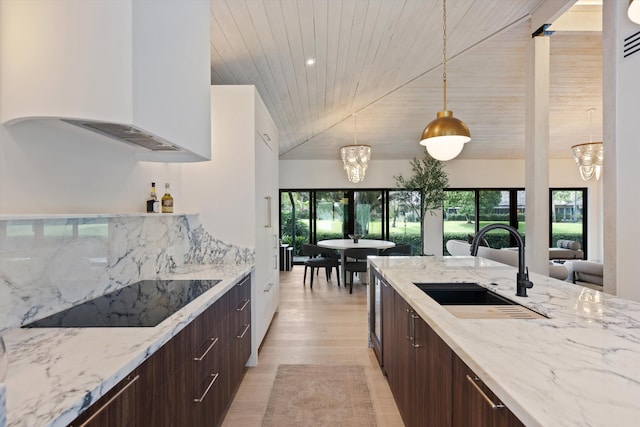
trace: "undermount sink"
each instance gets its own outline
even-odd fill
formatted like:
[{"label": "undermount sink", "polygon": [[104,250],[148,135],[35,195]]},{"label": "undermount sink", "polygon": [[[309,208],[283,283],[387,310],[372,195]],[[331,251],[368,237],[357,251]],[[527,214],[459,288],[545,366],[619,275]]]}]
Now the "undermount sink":
[{"label": "undermount sink", "polygon": [[452,282],[450,283],[415,283],[420,289],[441,305],[516,305],[518,304],[495,293],[476,283],[468,282]]},{"label": "undermount sink", "polygon": [[458,318],[475,319],[534,319],[546,317],[507,298],[503,297],[476,283],[470,282],[441,282],[439,283],[413,283],[420,289]]}]

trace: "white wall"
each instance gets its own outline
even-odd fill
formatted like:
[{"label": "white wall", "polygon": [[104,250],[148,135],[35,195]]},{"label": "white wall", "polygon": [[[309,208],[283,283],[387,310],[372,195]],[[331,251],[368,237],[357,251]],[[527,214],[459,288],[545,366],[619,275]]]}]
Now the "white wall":
[{"label": "white wall", "polygon": [[[393,176],[401,173],[407,176],[411,175],[411,167],[408,160],[372,160],[364,181],[358,184],[350,183],[347,179],[340,160],[280,160],[280,188],[289,189],[330,189],[355,188],[360,189],[395,188]],[[525,187],[524,160],[453,160],[445,163],[445,167],[448,174],[451,188],[492,188]],[[589,217],[589,228],[588,232],[589,246],[588,258],[596,260],[602,260],[601,183],[592,181],[586,182],[581,179],[577,168],[573,159],[551,159],[549,167],[550,172],[549,181],[551,187],[588,187],[589,201],[588,213]],[[437,229],[441,230],[441,216],[428,216],[426,225],[427,233],[424,252],[437,253],[440,245],[431,244],[429,236],[438,240]]]},{"label": "white wall", "polygon": [[92,138],[84,139],[84,130],[78,129],[74,135],[60,131],[57,124],[44,122],[24,128],[20,124],[9,127],[0,125],[0,214],[49,213],[120,213],[145,212],[145,201],[148,195],[151,181],[155,181],[161,196],[164,190],[164,182],[170,182],[176,211],[184,212],[184,200],[181,193],[180,164],[137,162],[132,150],[125,144],[105,137],[100,141]]},{"label": "white wall", "polygon": [[199,213],[203,226],[218,238],[223,241],[243,247],[255,249],[255,155],[255,147],[253,143],[255,136],[255,90],[253,86],[213,86],[211,90],[211,116],[220,119],[212,121],[211,138],[211,146],[212,160],[183,165],[185,205],[188,210]]}]

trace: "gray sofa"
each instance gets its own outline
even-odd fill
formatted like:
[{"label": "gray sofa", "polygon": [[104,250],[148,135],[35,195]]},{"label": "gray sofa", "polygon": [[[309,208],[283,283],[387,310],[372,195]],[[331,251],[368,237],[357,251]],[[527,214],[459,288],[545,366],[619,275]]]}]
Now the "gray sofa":
[{"label": "gray sofa", "polygon": [[603,289],[603,264],[598,262],[582,260],[569,260],[564,263],[565,268],[567,269],[568,274],[566,281],[602,291]]},{"label": "gray sofa", "polygon": [[[518,252],[515,250],[507,250],[495,249],[484,246],[479,246],[477,256],[512,266],[518,268]],[[448,252],[454,256],[470,256],[470,244],[464,241],[454,239],[447,241],[446,246]],[[549,276],[561,280],[568,280],[568,272],[566,266],[559,264],[549,264]]]}]

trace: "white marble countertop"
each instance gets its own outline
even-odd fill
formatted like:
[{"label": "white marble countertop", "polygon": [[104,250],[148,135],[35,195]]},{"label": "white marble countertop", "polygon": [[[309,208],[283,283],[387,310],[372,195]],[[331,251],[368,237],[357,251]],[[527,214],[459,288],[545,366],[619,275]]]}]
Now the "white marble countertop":
[{"label": "white marble countertop", "polygon": [[[514,296],[516,269],[480,258],[467,257],[373,257],[370,262],[395,289],[479,377],[483,380],[526,426],[636,426],[640,421],[640,303],[620,299],[597,291],[532,273],[533,288],[528,290],[528,298]],[[440,281],[474,281],[549,317],[541,319],[458,319],[415,286],[413,282],[435,282]]]},{"label": "white marble countertop", "polygon": [[164,279],[219,279],[223,281],[154,327],[108,328],[55,328],[15,329],[7,332],[3,336],[8,349],[9,363],[6,381],[7,427],[65,426],[79,414],[82,407],[87,405],[85,398],[90,391],[90,403],[94,402],[176,334],[252,270],[252,265],[199,265],[185,267]]}]

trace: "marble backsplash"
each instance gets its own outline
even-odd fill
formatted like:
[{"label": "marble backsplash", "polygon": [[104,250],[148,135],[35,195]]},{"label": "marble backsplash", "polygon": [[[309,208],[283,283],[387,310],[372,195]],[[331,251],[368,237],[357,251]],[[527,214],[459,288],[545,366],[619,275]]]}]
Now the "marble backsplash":
[{"label": "marble backsplash", "polygon": [[222,242],[211,235],[199,222],[197,215],[88,215],[71,217],[0,219],[0,331],[19,326],[144,279],[157,278],[186,264],[242,264],[255,262],[254,249],[241,248]]}]

